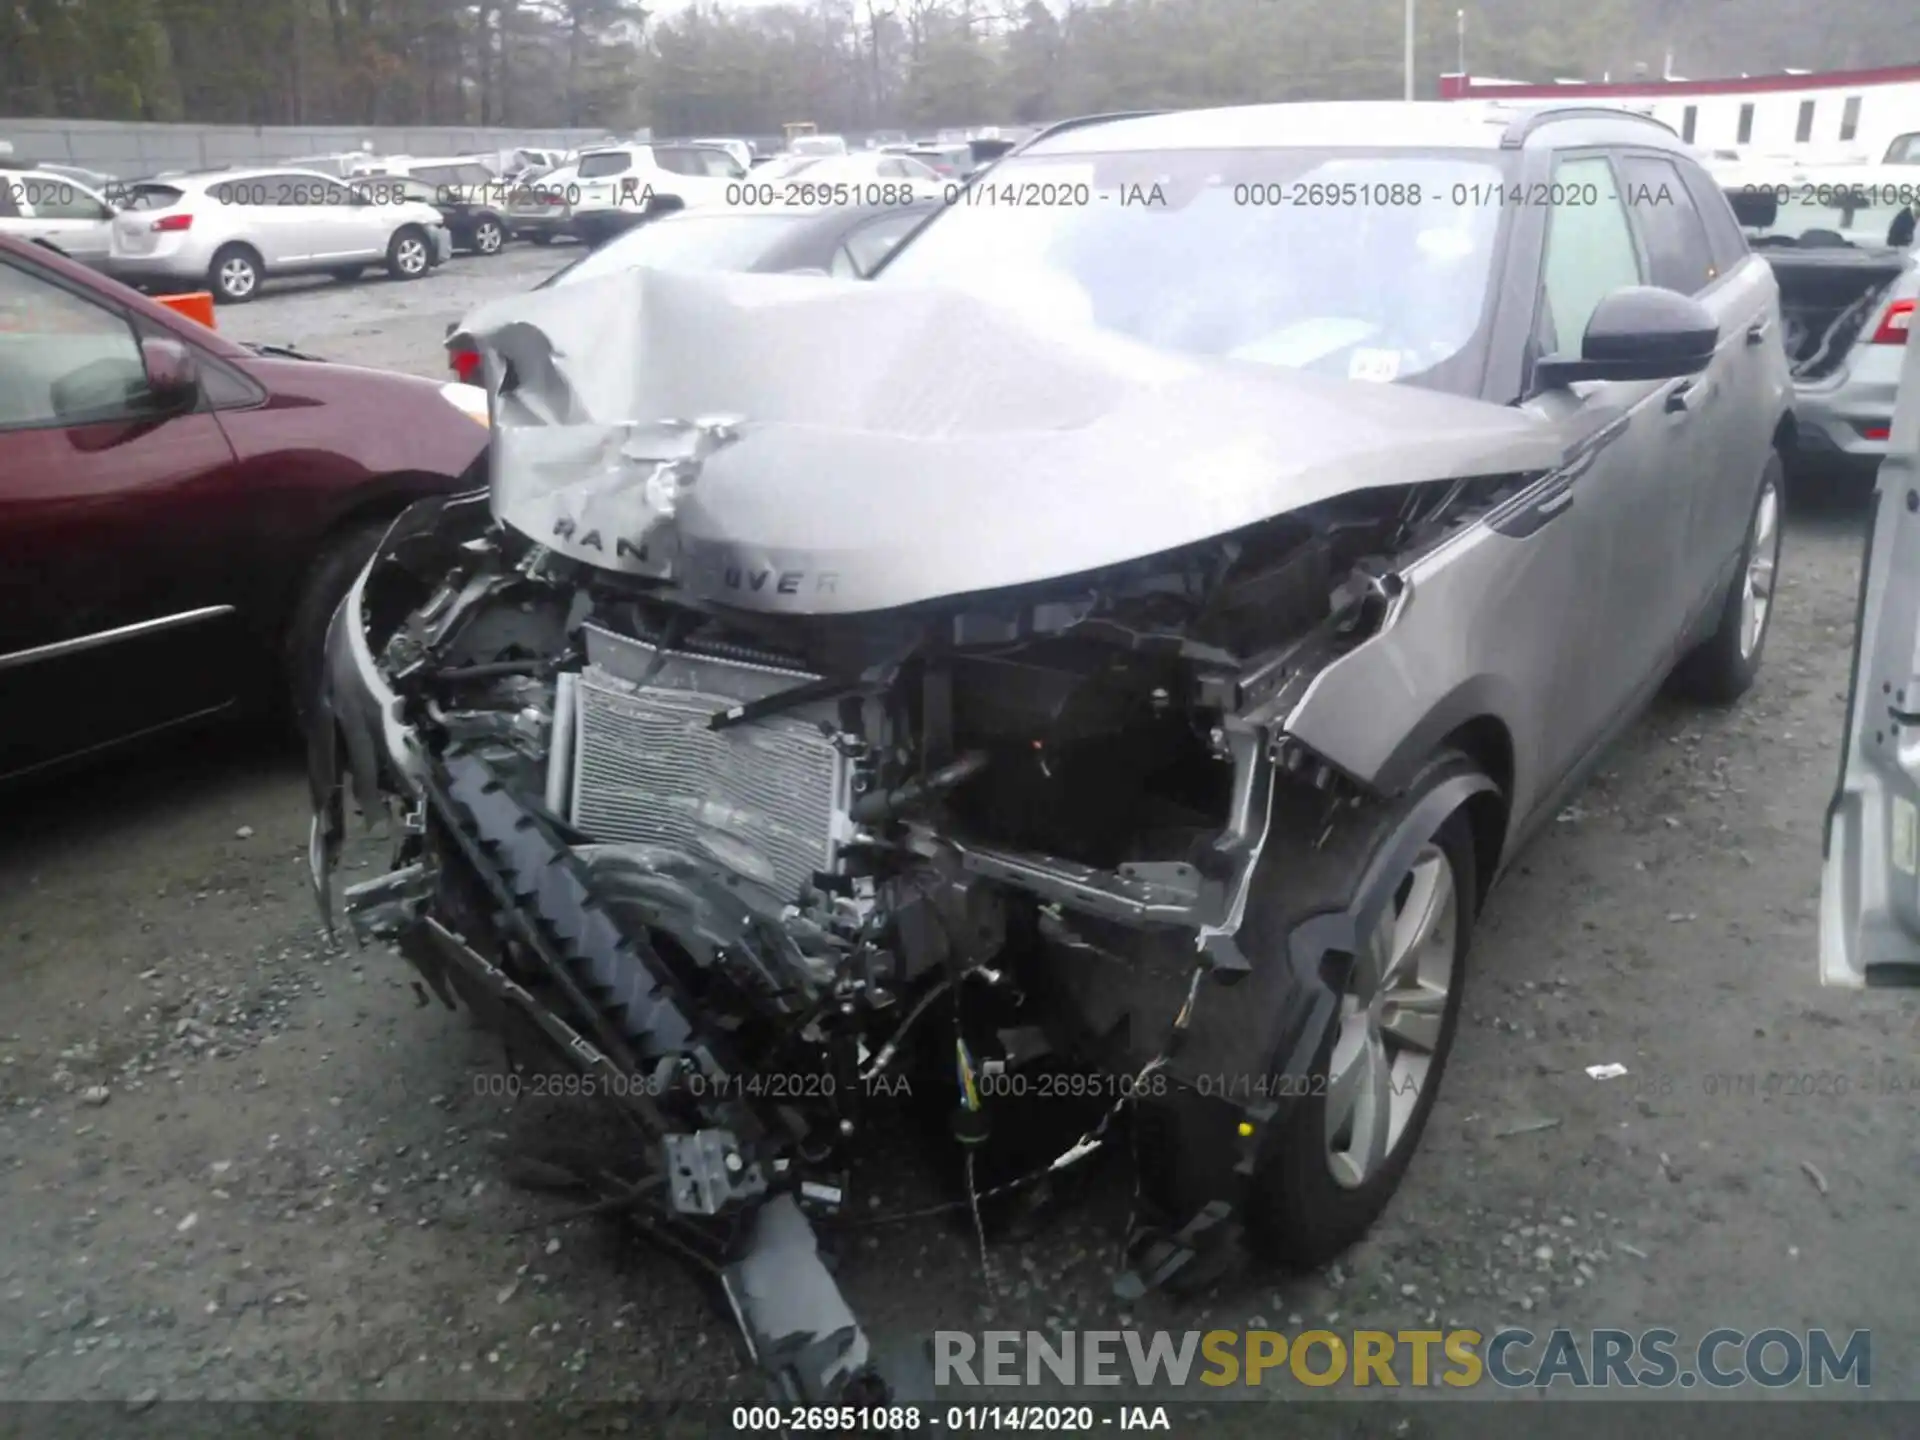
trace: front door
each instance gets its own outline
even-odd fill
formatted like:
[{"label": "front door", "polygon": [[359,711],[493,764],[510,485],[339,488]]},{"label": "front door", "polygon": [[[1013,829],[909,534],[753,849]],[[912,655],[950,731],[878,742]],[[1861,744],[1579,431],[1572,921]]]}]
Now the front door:
[{"label": "front door", "polygon": [[[1684,476],[1673,474],[1670,423],[1663,397],[1677,382],[1585,382],[1542,394],[1528,404],[1583,439],[1569,496],[1569,590],[1573,606],[1558,659],[1542,760],[1544,772],[1557,777],[1588,752],[1667,665],[1681,621],[1683,581],[1674,571],[1686,515]],[[1619,288],[1647,283],[1644,264],[1611,160],[1596,152],[1562,155],[1554,167],[1535,340],[1540,355],[1579,355],[1588,322],[1601,299]]]},{"label": "front door", "polygon": [[214,415],[205,410],[159,417],[146,411],[142,355],[130,317],[41,268],[0,256],[0,777],[223,707],[238,694],[239,621],[231,588],[232,506],[219,503],[235,457]]}]

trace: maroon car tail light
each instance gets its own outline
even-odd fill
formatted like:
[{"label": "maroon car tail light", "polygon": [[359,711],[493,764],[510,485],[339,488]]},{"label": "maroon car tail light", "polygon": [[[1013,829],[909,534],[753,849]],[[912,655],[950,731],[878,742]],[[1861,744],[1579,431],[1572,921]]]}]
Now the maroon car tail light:
[{"label": "maroon car tail light", "polygon": [[451,367],[460,382],[469,384],[476,383],[481,367],[481,357],[478,352],[464,349],[450,349],[449,358]]},{"label": "maroon car tail light", "polygon": [[1871,344],[1903,345],[1907,343],[1916,302],[1910,298],[1890,304],[1872,338]]},{"label": "maroon car tail light", "polygon": [[189,212],[160,217],[151,222],[150,231],[158,233],[182,232],[191,228],[193,217]]}]

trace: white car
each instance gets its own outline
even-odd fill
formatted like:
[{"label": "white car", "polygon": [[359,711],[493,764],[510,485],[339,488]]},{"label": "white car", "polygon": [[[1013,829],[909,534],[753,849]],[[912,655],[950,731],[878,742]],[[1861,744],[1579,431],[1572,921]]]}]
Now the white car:
[{"label": "white car", "polygon": [[103,269],[110,253],[113,207],[92,187],[61,173],[39,169],[16,170],[0,168],[0,233],[36,242],[93,268]]},{"label": "white car", "polygon": [[744,178],[748,170],[724,148],[699,145],[623,145],[581,152],[566,199],[568,213],[566,229],[581,240],[595,244],[661,211],[732,203],[729,188]]},{"label": "white car", "polygon": [[310,171],[266,168],[222,171],[143,182],[127,187],[122,209],[113,222],[107,271],[127,283],[210,290],[219,303],[239,303],[252,299],[269,276],[318,272],[350,280],[372,264],[382,264],[395,279],[419,279],[451,256],[451,237],[438,210],[374,179],[351,182]]},{"label": "white car", "polygon": [[815,203],[814,197],[823,191],[847,193],[826,203],[863,203],[871,186],[876,199],[882,187],[908,186],[914,199],[936,199],[944,197],[948,182],[930,167],[908,156],[880,151],[867,151],[839,156],[785,156],[755,170],[752,179],[756,187],[771,186],[774,199],[797,204]]}]

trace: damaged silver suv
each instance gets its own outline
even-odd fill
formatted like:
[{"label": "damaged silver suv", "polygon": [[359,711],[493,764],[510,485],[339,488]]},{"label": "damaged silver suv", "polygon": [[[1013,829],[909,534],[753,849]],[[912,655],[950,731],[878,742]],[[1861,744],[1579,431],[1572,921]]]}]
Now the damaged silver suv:
[{"label": "damaged silver suv", "polygon": [[[343,893],[355,932],[394,943],[437,989],[582,1070],[635,1119],[654,1181],[627,1195],[657,1231],[716,1275],[757,1359],[795,1396],[873,1394],[875,1358],[817,1251],[850,1197],[895,1072],[950,1114],[963,1206],[1042,1183],[1129,1134],[1148,1216],[1132,1246],[1132,1286],[1215,1273],[1243,1253],[1310,1266],[1361,1236],[1399,1183],[1430,1111],[1455,1032],[1474,917],[1519,843],[1666,679],[1725,703],[1752,683],[1770,619],[1791,397],[1773,272],[1747,249],[1722,193],[1664,126],[1619,112],[1341,104],[1118,117],[1056,127],[996,165],[910,238],[872,280],[638,271],[498,301],[465,321],[494,405],[490,491],[407,511],[334,618],[328,665],[332,726],[313,751],[315,877],[326,901],[347,803],[398,822],[392,872]],[[1083,1078],[1021,1122],[1065,1127],[1028,1165],[995,1164],[1008,1105],[1036,1071]]]}]

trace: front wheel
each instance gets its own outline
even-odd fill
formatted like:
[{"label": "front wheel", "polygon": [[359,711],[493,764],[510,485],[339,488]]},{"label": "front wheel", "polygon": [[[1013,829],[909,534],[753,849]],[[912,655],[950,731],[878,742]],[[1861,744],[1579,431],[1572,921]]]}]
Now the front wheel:
[{"label": "front wheel", "polygon": [[1687,697],[1710,704],[1730,704],[1744,694],[1756,679],[1772,614],[1782,537],[1784,467],[1777,452],[1768,459],[1753,506],[1737,569],[1724,600],[1714,632],[1682,660],[1673,677],[1675,688]]},{"label": "front wheel", "polygon": [[1418,841],[1377,914],[1357,914],[1357,952],[1328,966],[1338,1002],[1308,1076],[1256,1163],[1246,1217],[1248,1238],[1259,1255],[1298,1270],[1322,1266],[1364,1236],[1400,1185],[1430,1115],[1455,1035],[1478,893],[1474,840],[1465,809],[1456,809],[1431,832],[1415,836],[1380,819],[1379,854],[1400,853],[1403,842]]},{"label": "front wheel", "polygon": [[409,280],[418,279],[427,273],[431,262],[429,243],[425,234],[416,227],[407,226],[396,232],[389,243],[386,264],[389,273],[394,279]]}]

